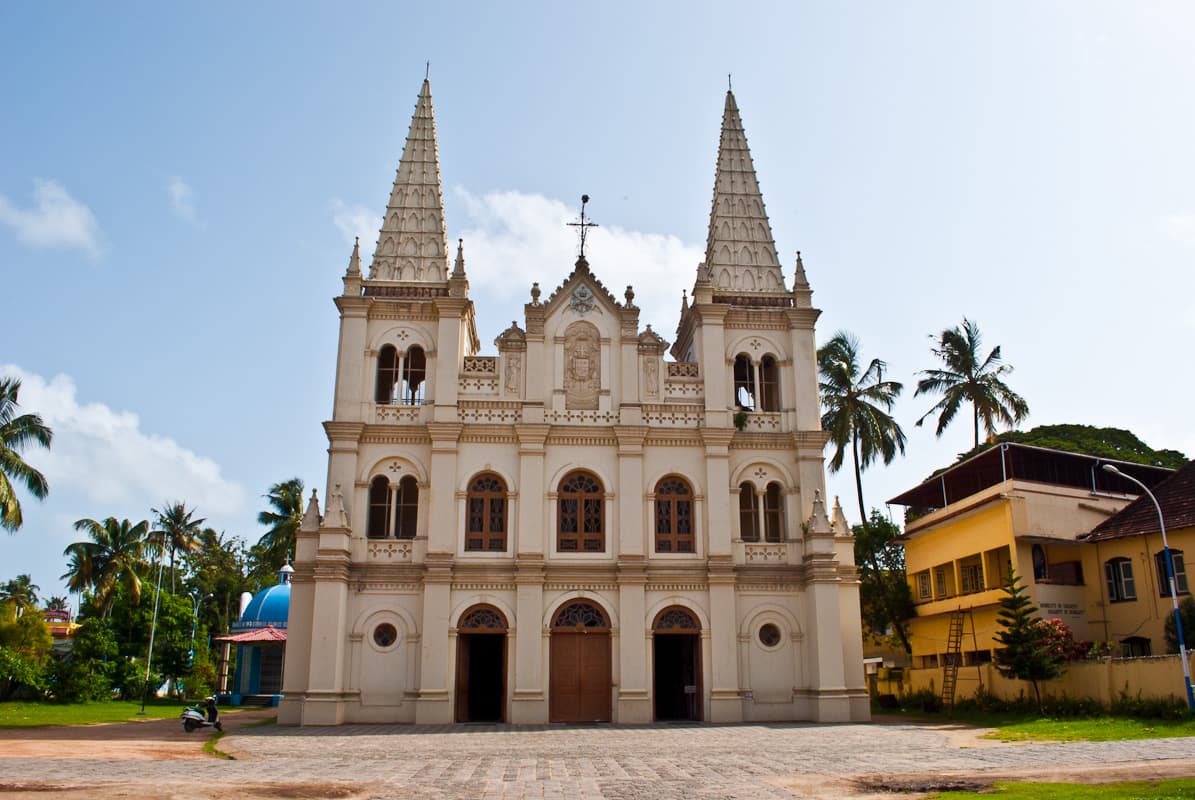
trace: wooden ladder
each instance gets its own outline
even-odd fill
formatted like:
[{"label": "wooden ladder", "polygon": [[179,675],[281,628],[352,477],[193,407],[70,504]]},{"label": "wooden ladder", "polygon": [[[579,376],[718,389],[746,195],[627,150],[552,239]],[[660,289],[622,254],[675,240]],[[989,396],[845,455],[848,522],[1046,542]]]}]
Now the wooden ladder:
[{"label": "wooden ladder", "polygon": [[950,614],[947,651],[944,655],[943,666],[942,694],[941,698],[944,709],[949,713],[953,711],[957,684],[958,670],[962,660],[961,646],[966,612],[959,608]]}]

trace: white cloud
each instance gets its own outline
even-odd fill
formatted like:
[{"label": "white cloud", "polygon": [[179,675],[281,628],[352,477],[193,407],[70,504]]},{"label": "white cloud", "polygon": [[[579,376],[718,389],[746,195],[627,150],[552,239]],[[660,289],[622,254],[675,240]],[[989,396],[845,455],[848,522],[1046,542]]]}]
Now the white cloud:
[{"label": "white cloud", "polygon": [[380,224],[380,218],[373,210],[361,205],[349,206],[338,198],[334,198],[331,202],[334,224],[344,237],[347,243],[352,244],[355,237],[360,237],[366,248],[376,239]]},{"label": "white cloud", "polygon": [[1162,226],[1168,236],[1175,240],[1188,245],[1195,245],[1195,213],[1175,213],[1166,215],[1162,219]]},{"label": "white cloud", "polygon": [[223,478],[218,464],[183,447],[170,438],[141,431],[138,415],[125,411],[116,411],[101,403],[79,403],[74,379],[60,373],[49,380],[11,365],[0,365],[0,375],[18,376],[23,381],[19,397],[22,413],[38,413],[55,434],[50,451],[25,452],[26,458],[46,475],[52,495],[62,492],[82,495],[98,509],[94,514],[146,514],[149,508],[170,500],[183,500],[207,514],[231,514],[243,509],[246,491],[238,484]]},{"label": "white cloud", "polygon": [[57,247],[82,249],[94,257],[101,253],[101,235],[98,223],[88,207],[73,198],[61,184],[50,180],[35,179],[35,208],[20,209],[0,194],[0,223],[12,229],[19,240],[36,247]]},{"label": "white cloud", "polygon": [[[572,269],[577,255],[577,234],[565,224],[576,219],[576,209],[542,195],[514,192],[492,192],[478,196],[458,187],[468,219],[462,233],[468,274],[471,285],[501,300],[527,298],[531,284],[548,276],[566,276]],[[591,230],[586,240],[586,254],[592,271],[621,303],[626,285],[633,285],[642,325],[649,323],[667,338],[679,317],[680,289],[691,287],[704,251],[673,236],[639,232],[606,225]],[[556,285],[540,284],[545,300]]]},{"label": "white cloud", "polygon": [[191,224],[201,228],[206,226],[198,217],[194,201],[194,193],[192,187],[180,177],[172,176],[167,183],[167,190],[170,200],[171,207],[176,216]]}]

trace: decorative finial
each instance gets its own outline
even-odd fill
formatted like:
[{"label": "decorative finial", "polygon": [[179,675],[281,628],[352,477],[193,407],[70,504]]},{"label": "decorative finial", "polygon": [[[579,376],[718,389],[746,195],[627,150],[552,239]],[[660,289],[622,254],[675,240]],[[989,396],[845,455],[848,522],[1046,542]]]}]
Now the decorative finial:
[{"label": "decorative finial", "polygon": [[582,203],[579,222],[566,223],[572,227],[578,227],[580,234],[580,246],[579,259],[584,261],[585,257],[584,251],[588,228],[598,227],[597,224],[586,220],[585,206],[589,202],[590,198],[587,194],[583,194],[581,198]]},{"label": "decorative finial", "polygon": [[425,81],[429,80],[430,72],[430,60],[427,60],[425,67]]},{"label": "decorative finial", "polygon": [[458,249],[452,274],[452,278],[465,278],[465,261],[463,253],[463,238],[458,239]]},{"label": "decorative finial", "polygon": [[682,289],[682,300],[681,309],[682,313],[688,309],[688,305],[687,290]]},{"label": "decorative finial", "polygon": [[627,285],[624,295],[626,307],[631,308],[635,306],[633,302],[635,295],[632,285]]},{"label": "decorative finial", "polygon": [[538,282],[534,282],[529,293],[532,299],[532,305],[537,306],[540,304],[541,289]]},{"label": "decorative finial", "polygon": [[732,86],[731,73],[728,72],[728,91],[732,91]]}]

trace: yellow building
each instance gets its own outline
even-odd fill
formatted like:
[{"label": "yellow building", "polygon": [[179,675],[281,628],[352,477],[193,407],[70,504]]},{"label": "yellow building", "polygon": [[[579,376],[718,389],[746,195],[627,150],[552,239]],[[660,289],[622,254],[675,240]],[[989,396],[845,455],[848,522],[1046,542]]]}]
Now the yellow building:
[{"label": "yellow building", "polygon": [[1171,474],[1170,470],[1006,442],[941,472],[888,502],[908,507],[904,540],[906,564],[917,615],[910,622],[913,667],[938,667],[947,653],[951,616],[963,610],[962,666],[991,662],[1000,600],[1012,567],[1045,618],[1062,618],[1080,639],[1103,638],[1103,627],[1091,624],[1093,604],[1100,590],[1102,573],[1084,553],[1090,548],[1078,539],[1133,501],[1135,486],[1100,469],[1107,462],[1151,487]]},{"label": "yellow building", "polygon": [[[1167,652],[1164,634],[1165,621],[1173,616],[1173,603],[1166,571],[1157,508],[1148,496],[1142,496],[1081,538],[1084,570],[1093,577],[1089,588],[1089,638],[1119,644],[1120,654],[1127,656],[1155,655]],[[1162,512],[1174,565],[1176,588],[1180,601],[1190,594],[1184,554],[1195,549],[1195,460],[1152,488]]]}]

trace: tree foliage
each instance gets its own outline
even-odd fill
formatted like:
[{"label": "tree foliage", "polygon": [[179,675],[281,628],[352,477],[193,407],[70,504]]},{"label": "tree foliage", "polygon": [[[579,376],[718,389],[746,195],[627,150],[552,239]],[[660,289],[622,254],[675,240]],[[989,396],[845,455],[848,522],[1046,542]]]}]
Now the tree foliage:
[{"label": "tree foliage", "polygon": [[1006,597],[1001,598],[998,619],[999,630],[993,638],[1002,647],[996,650],[994,659],[997,670],[1005,677],[1031,682],[1039,709],[1044,713],[1039,682],[1059,677],[1065,670],[1066,656],[1053,649],[1048,633],[1042,628],[1037,608],[1026,594],[1026,587],[1020,584],[1020,577],[1012,569],[1008,582],[1003,588]]},{"label": "tree foliage", "polygon": [[1129,431],[1123,429],[1076,424],[1060,424],[1035,427],[1028,431],[1010,431],[996,435],[994,441],[983,444],[959,456],[959,461],[963,461],[999,443],[1010,442],[1083,454],[1154,466],[1179,469],[1189,461],[1180,451],[1170,449],[1154,450]]},{"label": "tree foliage", "polygon": [[48,484],[43,474],[24,461],[21,454],[26,447],[33,444],[49,450],[52,440],[52,432],[37,414],[17,415],[18,399],[21,383],[19,379],[10,377],[0,379],[0,526],[15,533],[23,523],[22,511],[13,483],[22,485],[34,497],[40,500],[48,495]]},{"label": "tree foliage", "polygon": [[862,620],[865,631],[875,637],[882,638],[892,635],[909,652],[910,646],[905,622],[914,615],[914,602],[906,577],[904,548],[897,540],[901,532],[899,527],[885,518],[877,509],[873,509],[868,524],[854,526],[855,542],[854,546],[860,581],[860,599]]},{"label": "tree foliage", "polygon": [[[1188,651],[1195,650],[1195,598],[1188,596],[1180,601],[1179,610],[1183,631],[1184,645]],[[1166,618],[1164,625],[1164,636],[1168,653],[1179,653],[1177,629],[1173,611]]]},{"label": "tree foliage", "polygon": [[0,585],[0,600],[12,603],[18,616],[22,615],[25,611],[36,608],[38,601],[37,593],[41,588],[33,583],[30,574],[22,574]]},{"label": "tree foliage", "polygon": [[976,323],[964,317],[961,326],[944,330],[936,338],[937,345],[931,351],[943,364],[944,368],[920,371],[921,377],[914,395],[942,393],[942,398],[915,423],[919,427],[931,415],[938,414],[936,435],[940,437],[965,402],[972,406],[975,447],[979,445],[980,422],[988,435],[995,434],[997,422],[1011,427],[1029,416],[1029,405],[1004,382],[1003,377],[1013,370],[1012,366],[1003,362],[1000,346],[995,347],[985,358],[981,356],[981,333]]},{"label": "tree foliage", "polygon": [[297,532],[302,520],[304,486],[302,480],[296,477],[271,486],[266,496],[270,508],[259,513],[257,522],[270,528],[250,551],[251,562],[250,577],[255,590],[275,583],[277,574],[286,561],[293,558]]},{"label": "tree foliage", "polygon": [[144,520],[133,525],[128,519],[119,521],[113,516],[101,522],[91,519],[80,519],[75,524],[75,529],[86,533],[90,540],[71,543],[64,552],[70,559],[68,570],[62,577],[72,591],[91,591],[99,603],[101,615],[107,615],[118,587],[124,587],[134,603],[139,602],[142,589],[142,580],[147,569],[144,559],[146,534],[148,530],[148,522]]}]

